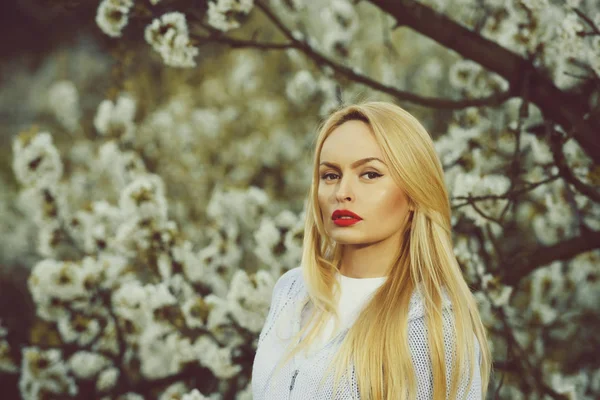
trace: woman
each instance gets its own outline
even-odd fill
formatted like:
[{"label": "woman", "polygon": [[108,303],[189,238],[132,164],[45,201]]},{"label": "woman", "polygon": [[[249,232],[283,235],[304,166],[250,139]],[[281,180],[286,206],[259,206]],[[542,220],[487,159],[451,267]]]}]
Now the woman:
[{"label": "woman", "polygon": [[268,316],[260,335],[252,373],[253,400],[302,399],[484,399],[492,366],[486,335],[473,297],[463,277],[453,252],[449,199],[444,183],[443,171],[429,135],[416,119],[400,107],[385,102],[368,102],[345,107],[333,113],[322,125],[316,143],[313,180],[309,194],[301,266],[286,272],[276,283]]}]

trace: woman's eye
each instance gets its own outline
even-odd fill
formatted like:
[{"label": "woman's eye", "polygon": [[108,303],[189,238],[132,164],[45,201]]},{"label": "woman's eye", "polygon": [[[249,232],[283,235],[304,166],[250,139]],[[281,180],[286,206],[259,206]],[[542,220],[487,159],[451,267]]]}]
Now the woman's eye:
[{"label": "woman's eye", "polygon": [[373,177],[368,180],[372,180],[382,176],[381,174],[371,171],[367,172],[366,171],[363,175],[373,174],[374,175],[370,175]]},{"label": "woman's eye", "polygon": [[320,177],[325,180],[329,180],[331,179],[327,179],[327,177],[332,175],[336,175],[337,174],[328,173],[326,174],[324,174]]},{"label": "woman's eye", "polygon": [[[367,180],[373,180],[377,178],[382,176],[382,175],[376,172],[370,171],[362,174],[361,176],[364,175],[369,175],[369,179]],[[326,173],[321,176],[322,179],[327,181],[333,179],[328,179],[329,176],[337,177],[337,174],[330,173]]]}]

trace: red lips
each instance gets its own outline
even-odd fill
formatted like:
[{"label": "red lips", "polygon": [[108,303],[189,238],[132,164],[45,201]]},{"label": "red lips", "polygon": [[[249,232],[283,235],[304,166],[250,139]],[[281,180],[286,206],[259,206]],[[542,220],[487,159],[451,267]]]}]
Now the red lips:
[{"label": "red lips", "polygon": [[332,215],[332,220],[335,220],[343,216],[351,217],[358,220],[362,220],[362,218],[356,214],[348,210],[335,210]]}]

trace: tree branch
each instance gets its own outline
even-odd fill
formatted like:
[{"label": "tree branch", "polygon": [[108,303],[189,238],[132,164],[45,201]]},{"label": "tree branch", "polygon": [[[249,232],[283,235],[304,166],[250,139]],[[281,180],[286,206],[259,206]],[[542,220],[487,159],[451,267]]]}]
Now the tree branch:
[{"label": "tree branch", "polygon": [[[419,96],[407,91],[400,90],[394,87],[386,85],[369,77],[355,69],[349,68],[331,59],[311,46],[303,40],[297,38],[285,25],[270,8],[261,1],[256,1],[256,6],[262,10],[265,14],[289,41],[289,43],[286,48],[292,47],[301,51],[319,65],[323,65],[332,68],[335,72],[348,78],[355,82],[363,84],[381,92],[391,95],[400,101],[404,101],[423,106],[440,109],[462,109],[470,107],[492,106],[501,104],[514,95],[509,91],[495,94],[485,97],[477,99],[452,100]],[[235,40],[239,48],[243,41]],[[249,46],[252,43],[250,42],[244,42]],[[255,46],[263,48],[266,46]]]},{"label": "tree branch", "polygon": [[551,123],[546,122],[546,127],[550,146],[556,166],[558,167],[560,173],[565,180],[573,185],[578,191],[596,202],[600,203],[600,192],[578,179],[573,173],[569,167],[565,158],[562,147],[563,145],[563,140],[553,128]]},{"label": "tree branch", "polygon": [[233,48],[255,48],[265,50],[283,50],[297,48],[297,46],[293,43],[276,43],[262,42],[251,40],[245,40],[237,39],[222,35],[189,35],[201,45],[208,43],[222,43],[228,45]]},{"label": "tree branch", "polygon": [[522,195],[540,186],[553,181],[561,177],[560,173],[549,177],[538,182],[528,184],[520,189],[507,190],[506,193],[499,195],[490,195],[474,196],[470,195],[466,196],[456,196],[451,199],[452,201],[459,200],[464,201],[463,203],[452,205],[452,210],[456,210],[465,206],[473,204],[475,202],[490,200],[500,200],[504,199],[513,201]]},{"label": "tree branch", "polygon": [[599,117],[590,113],[587,98],[583,95],[565,92],[557,88],[549,78],[535,68],[531,62],[490,40],[464,27],[447,17],[413,0],[369,0],[375,5],[394,17],[400,25],[404,25],[436,41],[445,47],[458,53],[467,58],[500,75],[510,83],[511,90],[518,90],[522,85],[525,71],[530,71],[530,101],[537,105],[545,115],[549,115],[554,121],[573,133],[575,138],[595,162],[600,162],[600,141],[597,136],[600,129]]},{"label": "tree branch", "polygon": [[546,265],[559,260],[568,260],[579,254],[596,249],[600,248],[600,231],[593,231],[585,230],[581,235],[550,246],[542,246],[536,249],[519,251],[506,261],[506,265],[505,272],[502,276],[503,283],[507,285],[514,286],[523,278],[539,267]]},{"label": "tree branch", "polygon": [[592,29],[593,34],[600,35],[600,29],[595,25],[594,21],[590,18],[582,11],[580,9],[574,8],[573,11],[584,21],[589,25]]}]

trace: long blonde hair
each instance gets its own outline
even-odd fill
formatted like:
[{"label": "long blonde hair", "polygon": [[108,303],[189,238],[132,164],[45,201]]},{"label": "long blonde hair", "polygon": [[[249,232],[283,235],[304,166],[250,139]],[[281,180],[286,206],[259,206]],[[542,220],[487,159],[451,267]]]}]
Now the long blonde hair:
[{"label": "long blonde hair", "polygon": [[[472,338],[474,333],[480,345],[481,359],[480,368],[483,399],[487,390],[491,365],[491,356],[485,331],[473,296],[463,276],[453,251],[451,232],[451,211],[442,168],[431,138],[419,121],[399,106],[384,102],[365,102],[344,107],[332,113],[320,127],[314,157],[313,178],[309,193],[303,243],[302,272],[308,293],[308,298],[302,307],[310,301],[317,312],[312,313],[310,320],[290,342],[287,354],[277,365],[284,364],[300,351],[310,346],[325,326],[328,319],[333,316],[338,324],[339,318],[336,308],[339,286],[336,276],[341,260],[341,247],[326,235],[318,200],[319,170],[319,158],[324,141],[334,129],[349,120],[359,120],[368,124],[383,153],[393,178],[405,192],[413,209],[409,214],[402,234],[395,260],[383,285],[379,288],[348,331],[330,367],[335,366],[334,396],[341,375],[353,362],[361,399],[415,399],[416,389],[416,378],[408,343],[408,313],[410,297],[417,287],[420,291],[424,304],[433,377],[434,400],[445,400],[447,391],[446,383],[442,307],[442,287],[446,290],[451,302],[454,321],[451,332],[454,336],[454,363],[451,376],[450,399],[456,399],[458,391],[459,380],[474,370],[475,350]],[[309,333],[296,345],[311,325]],[[470,373],[468,388],[472,383],[473,377]]]}]

